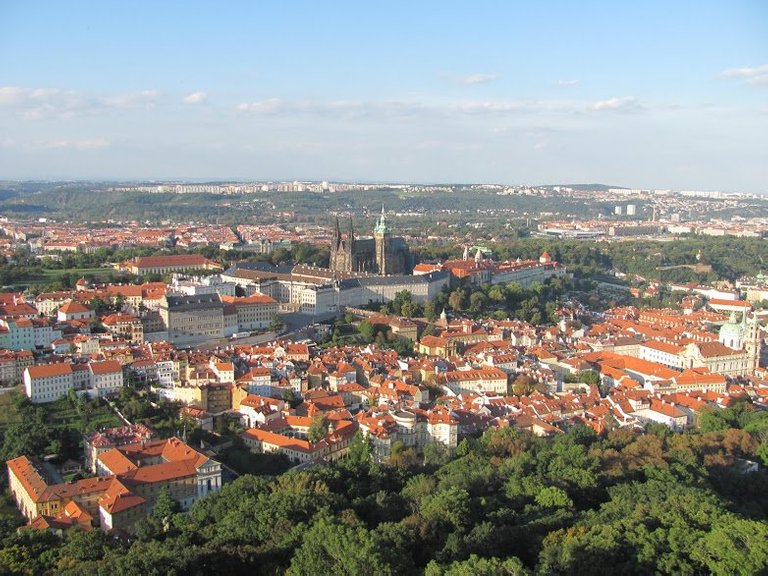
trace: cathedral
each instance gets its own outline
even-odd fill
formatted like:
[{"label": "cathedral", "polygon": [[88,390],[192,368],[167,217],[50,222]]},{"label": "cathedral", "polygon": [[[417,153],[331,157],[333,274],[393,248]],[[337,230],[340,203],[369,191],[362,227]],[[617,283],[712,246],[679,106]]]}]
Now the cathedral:
[{"label": "cathedral", "polygon": [[403,237],[392,237],[383,208],[382,212],[376,223],[373,238],[355,238],[351,218],[347,233],[342,235],[339,222],[337,217],[331,246],[330,263],[332,272],[346,274],[360,272],[383,275],[406,274],[411,272],[411,255]]}]

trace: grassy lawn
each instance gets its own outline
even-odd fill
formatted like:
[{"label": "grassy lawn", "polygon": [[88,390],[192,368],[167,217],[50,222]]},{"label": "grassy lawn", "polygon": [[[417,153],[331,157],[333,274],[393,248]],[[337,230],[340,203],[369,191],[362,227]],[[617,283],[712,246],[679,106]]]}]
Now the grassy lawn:
[{"label": "grassy lawn", "polygon": [[98,275],[101,274],[107,274],[114,270],[109,267],[98,267],[96,268],[81,268],[59,269],[45,269],[39,274],[32,274],[24,278],[23,282],[30,284],[45,284],[53,282],[57,280],[65,274],[69,274],[78,278],[88,274]]},{"label": "grassy lawn", "polygon": [[[66,397],[55,402],[37,405],[45,411],[45,421],[51,429],[79,429],[82,421],[77,409],[72,406]],[[90,430],[122,426],[123,422],[116,416],[105,402],[100,401],[98,406],[91,409],[88,426]],[[18,391],[0,395],[0,429],[5,428],[9,425],[19,422],[21,416],[17,410],[15,402],[23,392]]]},{"label": "grassy lawn", "polygon": [[[67,398],[63,398],[58,401],[41,405],[46,412],[48,425],[54,429],[77,429],[81,426],[82,419],[76,408],[72,406]],[[92,430],[98,428],[121,426],[123,424],[104,401],[100,401],[97,407],[91,409],[88,428]]]}]

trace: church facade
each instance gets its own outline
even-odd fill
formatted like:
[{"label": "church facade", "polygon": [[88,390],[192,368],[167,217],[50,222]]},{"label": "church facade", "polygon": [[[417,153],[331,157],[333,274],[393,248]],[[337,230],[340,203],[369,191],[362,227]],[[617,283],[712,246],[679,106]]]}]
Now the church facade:
[{"label": "church facade", "polygon": [[410,252],[404,238],[392,236],[391,231],[386,221],[386,216],[382,208],[382,213],[376,223],[373,238],[355,238],[354,231],[351,219],[346,234],[342,234],[337,217],[331,245],[330,260],[330,267],[333,272],[341,274],[358,273],[373,273],[381,275],[406,274],[411,272],[412,268]]}]

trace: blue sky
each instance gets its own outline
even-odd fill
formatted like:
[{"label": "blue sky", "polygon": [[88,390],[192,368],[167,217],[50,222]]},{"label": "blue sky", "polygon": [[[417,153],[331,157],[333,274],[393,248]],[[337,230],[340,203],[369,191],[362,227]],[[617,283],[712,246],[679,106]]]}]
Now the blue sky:
[{"label": "blue sky", "polygon": [[587,1],[257,2],[71,2],[0,2],[0,178],[189,178],[357,180],[398,182],[605,183],[637,187],[768,192],[768,3],[761,1],[591,2]]}]

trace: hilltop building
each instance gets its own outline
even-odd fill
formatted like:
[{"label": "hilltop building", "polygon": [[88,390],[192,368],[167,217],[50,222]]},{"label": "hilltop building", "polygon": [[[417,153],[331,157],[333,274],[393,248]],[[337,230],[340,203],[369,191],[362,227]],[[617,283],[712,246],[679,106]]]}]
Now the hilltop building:
[{"label": "hilltop building", "polygon": [[323,315],[335,313],[344,306],[358,307],[375,302],[381,303],[391,301],[398,292],[405,290],[411,292],[414,301],[422,303],[435,298],[442,288],[450,284],[450,272],[440,271],[419,275],[394,274],[385,276],[369,273],[351,273],[342,278],[337,272],[324,268],[317,268],[304,265],[274,266],[267,263],[238,263],[222,273],[223,278],[238,285],[248,294],[261,294],[271,297],[284,307],[302,313]]},{"label": "hilltop building", "polygon": [[392,236],[383,207],[382,212],[375,226],[373,238],[355,238],[353,226],[351,219],[346,235],[341,233],[339,222],[337,217],[331,246],[330,267],[335,273],[345,274],[357,272],[367,272],[382,275],[407,274],[411,272],[411,255],[408,247],[403,238]]}]

